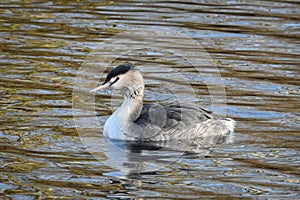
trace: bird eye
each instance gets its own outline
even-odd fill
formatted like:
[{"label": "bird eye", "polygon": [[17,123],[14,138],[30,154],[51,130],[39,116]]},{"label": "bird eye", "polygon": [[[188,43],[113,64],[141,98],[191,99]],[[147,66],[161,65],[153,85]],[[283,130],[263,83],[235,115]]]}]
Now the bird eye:
[{"label": "bird eye", "polygon": [[110,86],[117,82],[120,78],[121,77],[116,77],[114,81],[110,83],[110,85],[108,86]]}]

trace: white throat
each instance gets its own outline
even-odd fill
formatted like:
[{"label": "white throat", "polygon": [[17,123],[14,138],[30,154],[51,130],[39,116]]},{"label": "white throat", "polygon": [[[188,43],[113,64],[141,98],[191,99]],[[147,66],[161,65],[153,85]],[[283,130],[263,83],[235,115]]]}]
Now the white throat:
[{"label": "white throat", "polygon": [[122,94],[124,98],[122,105],[114,112],[114,114],[118,121],[121,122],[129,124],[134,122],[140,115],[143,106],[144,86],[141,86],[134,89],[128,90],[122,90]]}]

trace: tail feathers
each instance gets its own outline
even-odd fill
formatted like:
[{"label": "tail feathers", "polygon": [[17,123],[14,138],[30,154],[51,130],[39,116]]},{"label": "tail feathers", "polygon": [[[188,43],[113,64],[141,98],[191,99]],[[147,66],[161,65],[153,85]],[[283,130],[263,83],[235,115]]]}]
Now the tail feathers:
[{"label": "tail feathers", "polygon": [[225,124],[225,128],[226,127],[224,132],[220,138],[222,143],[232,143],[234,138],[234,130],[236,125],[236,121],[230,118],[225,118],[224,120]]},{"label": "tail feathers", "polygon": [[230,133],[233,133],[236,125],[236,121],[230,118],[226,118],[224,119],[225,121],[225,125],[227,129],[228,129]]},{"label": "tail feathers", "polygon": [[199,133],[202,133],[206,143],[213,144],[232,143],[234,138],[234,131],[236,123],[233,119],[227,118],[224,119],[210,120],[208,120],[203,123],[199,124],[200,129]]}]

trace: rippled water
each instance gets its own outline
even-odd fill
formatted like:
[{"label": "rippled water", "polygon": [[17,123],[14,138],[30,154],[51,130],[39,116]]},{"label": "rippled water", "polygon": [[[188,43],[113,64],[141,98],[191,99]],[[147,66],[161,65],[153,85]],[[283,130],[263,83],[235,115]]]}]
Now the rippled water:
[{"label": "rippled water", "polygon": [[[300,83],[299,68],[299,23],[300,1],[216,1],[137,1],[69,1],[5,1],[0,2],[1,88],[1,123],[0,136],[1,142],[0,195],[9,199],[48,199],[55,198],[88,199],[111,198],[225,198],[298,199],[300,187],[299,170],[299,118]],[[115,146],[101,137],[101,129],[106,118],[120,101],[118,94],[111,102],[111,94],[97,94],[96,114],[100,123],[98,139],[93,140],[98,149],[90,149],[84,145],[73,119],[73,114],[89,124],[92,115],[80,109],[72,110],[74,97],[73,89],[76,84],[76,77],[82,73],[82,65],[96,58],[98,70],[104,70],[105,57],[118,59],[113,62],[129,61],[138,65],[146,79],[146,103],[169,99],[180,96],[220,113],[226,114],[238,121],[235,142],[231,145],[218,145],[197,154],[184,154],[180,151],[154,150],[145,162],[133,162],[154,167],[141,173],[123,172],[139,152],[114,151]],[[127,31],[141,36],[125,39],[141,48],[127,53],[125,42],[124,53],[97,45],[109,38]],[[181,34],[193,39],[200,45],[211,59],[209,63],[199,63],[199,68],[192,67],[188,61],[193,58],[193,49],[183,45],[186,41]],[[218,81],[214,66],[218,69],[226,89],[226,99],[219,93],[215,94],[218,103],[214,105],[206,81]],[[85,76],[93,82],[85,86],[90,88],[105,75],[89,73]],[[184,58],[174,55],[173,49],[183,49],[191,54]],[[161,40],[157,48],[147,48],[144,41],[153,42],[153,38]],[[187,80],[193,91],[186,90],[182,76]],[[77,124],[79,130],[88,130],[82,124]],[[149,37],[149,31],[162,34]],[[96,52],[95,57],[90,55]],[[82,96],[84,102],[84,90]]]}]

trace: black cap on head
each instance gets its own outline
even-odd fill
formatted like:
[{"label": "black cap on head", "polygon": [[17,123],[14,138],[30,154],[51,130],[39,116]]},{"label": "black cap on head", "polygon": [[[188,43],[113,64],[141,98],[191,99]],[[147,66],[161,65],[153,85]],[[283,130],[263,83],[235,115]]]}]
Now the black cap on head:
[{"label": "black cap on head", "polygon": [[133,65],[129,63],[124,63],[126,64],[122,64],[117,67],[113,68],[108,74],[106,78],[106,79],[103,84],[104,84],[110,81],[111,79],[112,78],[118,76],[118,75],[127,73],[129,70],[133,68]]}]

